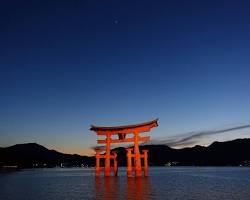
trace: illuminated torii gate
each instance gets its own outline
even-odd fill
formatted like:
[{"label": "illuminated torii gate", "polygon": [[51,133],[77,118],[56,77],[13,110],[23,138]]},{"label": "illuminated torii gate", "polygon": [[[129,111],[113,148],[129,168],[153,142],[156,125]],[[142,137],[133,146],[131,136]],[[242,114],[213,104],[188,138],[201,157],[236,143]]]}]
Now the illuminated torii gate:
[{"label": "illuminated torii gate", "polygon": [[[117,162],[117,154],[115,153],[111,154],[110,150],[111,143],[134,142],[134,149],[130,148],[127,148],[127,176],[130,177],[132,176],[133,167],[132,158],[134,158],[134,171],[136,177],[140,177],[142,174],[141,158],[144,159],[144,176],[148,176],[148,150],[143,150],[143,154],[140,154],[139,147],[139,142],[146,142],[150,140],[150,136],[145,136],[141,137],[139,134],[143,132],[147,132],[151,130],[151,128],[157,127],[158,125],[157,123],[158,119],[143,123],[131,125],[122,126],[108,127],[104,127],[92,125],[90,130],[95,131],[97,135],[106,136],[106,139],[101,139],[97,140],[97,144],[106,144],[106,153],[103,155],[100,154],[100,150],[96,148],[96,176],[100,176],[100,171],[104,171],[104,176],[110,176],[111,171],[113,170],[115,176],[117,176],[118,167]],[[105,164],[104,168],[100,168],[100,161],[101,157],[105,159]],[[110,161],[112,158],[114,161],[114,165],[112,168],[110,165]],[[127,134],[133,134],[133,137],[129,138],[125,138]],[[116,139],[111,137],[118,136]],[[133,149],[133,154],[132,152]]]}]

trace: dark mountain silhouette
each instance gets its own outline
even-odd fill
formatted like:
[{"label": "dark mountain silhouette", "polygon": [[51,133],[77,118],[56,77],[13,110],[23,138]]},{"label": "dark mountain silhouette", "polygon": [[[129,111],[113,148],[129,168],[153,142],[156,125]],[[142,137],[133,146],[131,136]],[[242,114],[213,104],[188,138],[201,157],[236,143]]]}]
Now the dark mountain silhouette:
[{"label": "dark mountain silhouette", "polygon": [[38,144],[34,143],[28,143],[26,144],[19,144],[12,146],[0,149],[0,166],[7,165],[16,165],[22,168],[37,167],[50,167],[61,166],[62,163],[65,166],[79,166],[83,164],[86,165],[94,166],[95,165],[95,161],[94,157],[90,157],[77,155],[65,154],[58,152],[54,150],[49,150],[46,148]]},{"label": "dark mountain silhouette", "polygon": [[[140,146],[140,150],[147,149],[149,150],[149,165],[162,166],[166,164],[172,165],[187,166],[230,166],[249,165],[250,161],[250,139],[238,139],[233,141],[221,142],[213,142],[209,147],[197,146],[199,145],[190,148],[176,149],[171,148],[165,145],[148,145]],[[75,155],[61,153],[54,150],[49,150],[42,146],[35,143],[29,143],[27,144],[19,144],[4,148],[0,148],[0,166],[7,165],[17,165],[22,168],[35,167],[50,167],[61,166],[61,162],[65,166],[79,166],[83,165],[88,166],[95,166],[95,157],[82,156],[74,154]],[[118,162],[119,166],[126,166],[126,150],[122,147],[111,150],[117,152],[118,156]]]},{"label": "dark mountain silhouette", "polygon": [[[165,145],[150,145],[140,146],[140,150],[147,149],[149,150],[149,164],[151,165],[162,166],[166,164],[176,165],[183,166],[230,166],[249,165],[250,161],[250,139],[236,139],[236,140],[224,142],[215,142],[210,145],[211,146],[205,147],[197,145],[191,148],[175,149],[169,147]],[[119,165],[126,165],[126,156],[124,148],[117,148],[112,151],[117,151],[119,160]]]}]

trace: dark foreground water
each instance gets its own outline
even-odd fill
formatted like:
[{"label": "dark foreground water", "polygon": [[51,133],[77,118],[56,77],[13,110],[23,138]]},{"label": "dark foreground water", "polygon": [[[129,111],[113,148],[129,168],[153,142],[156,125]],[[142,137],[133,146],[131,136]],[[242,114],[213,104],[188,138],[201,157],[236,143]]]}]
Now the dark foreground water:
[{"label": "dark foreground water", "polygon": [[125,168],[119,169],[119,177],[111,177],[107,178],[101,177],[96,179],[94,175],[94,169],[50,169],[28,170],[4,174],[0,174],[0,200],[45,200],[49,199],[62,200],[114,199],[175,199],[188,200],[194,199],[201,200],[206,199],[213,200],[225,199],[246,200],[250,200],[250,168],[239,168],[223,167],[218,168],[210,167],[178,167],[164,168],[150,167],[150,176],[147,178],[127,178],[125,172]]}]

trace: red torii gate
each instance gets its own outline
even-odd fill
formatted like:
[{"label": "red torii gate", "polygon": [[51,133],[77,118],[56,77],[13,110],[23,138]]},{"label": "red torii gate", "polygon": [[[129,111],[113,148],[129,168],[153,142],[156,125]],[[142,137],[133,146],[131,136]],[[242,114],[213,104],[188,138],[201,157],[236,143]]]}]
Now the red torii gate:
[{"label": "red torii gate", "polygon": [[[144,136],[142,137],[138,135],[143,132],[147,132],[151,130],[151,128],[157,127],[158,125],[157,123],[158,119],[155,120],[143,123],[123,126],[105,127],[98,126],[92,125],[91,126],[90,130],[95,131],[97,135],[106,136],[106,139],[101,139],[97,140],[97,144],[106,144],[106,153],[103,155],[100,154],[100,150],[96,148],[96,176],[100,176],[100,171],[104,171],[104,176],[110,176],[111,171],[113,168],[114,175],[117,176],[118,167],[117,162],[117,154],[114,152],[112,156],[110,152],[110,147],[111,143],[134,142],[134,149],[130,148],[127,148],[127,176],[131,178],[133,169],[132,158],[134,158],[134,171],[136,177],[140,177],[142,174],[141,158],[144,159],[144,176],[148,176],[148,150],[143,150],[143,154],[140,154],[139,147],[139,142],[145,142],[150,140],[150,136]],[[105,159],[105,164],[104,168],[100,168],[100,161],[101,157]],[[110,165],[110,161],[112,158],[114,161],[114,165],[112,168]],[[133,137],[129,138],[125,138],[127,134],[133,134]],[[111,137],[115,135],[119,135],[117,139]],[[133,154],[132,152],[133,149]]]}]

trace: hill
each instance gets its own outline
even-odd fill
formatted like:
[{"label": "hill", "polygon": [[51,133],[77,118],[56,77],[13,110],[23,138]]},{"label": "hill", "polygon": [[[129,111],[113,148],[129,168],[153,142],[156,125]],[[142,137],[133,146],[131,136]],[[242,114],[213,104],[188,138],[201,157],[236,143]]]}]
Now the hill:
[{"label": "hill", "polygon": [[[156,166],[170,165],[187,166],[229,166],[250,165],[250,139],[236,139],[236,140],[224,142],[213,142],[209,147],[197,146],[199,145],[190,148],[176,149],[171,148],[165,145],[148,145],[140,146],[140,150],[147,149],[149,150],[149,164]],[[4,148],[0,148],[0,166],[7,165],[17,165],[22,168],[37,167],[53,167],[62,165],[66,167],[79,166],[95,166],[95,157],[82,156],[74,154],[75,155],[61,153],[54,150],[50,150],[36,143],[29,143],[25,144],[19,144]],[[117,152],[118,156],[118,162],[119,166],[126,166],[126,150],[122,147],[111,150]]]},{"label": "hill", "polygon": [[[149,164],[151,165],[162,166],[166,164],[170,165],[187,166],[230,166],[249,165],[250,161],[250,139],[236,139],[236,140],[224,142],[213,142],[209,147],[198,146],[198,145],[190,148],[176,149],[171,148],[165,145],[150,145],[140,146],[140,150],[147,149],[149,150]],[[119,158],[119,165],[126,165],[126,160],[125,149],[121,148],[116,149],[112,149],[117,151]]]},{"label": "hill", "polygon": [[65,154],[58,152],[54,150],[50,150],[38,144],[34,143],[28,143],[26,144],[19,144],[12,146],[0,149],[0,166],[7,165],[16,165],[22,168],[37,167],[44,167],[67,166],[78,166],[85,165],[94,166],[95,164],[95,159],[92,157],[83,156],[77,155]]}]

